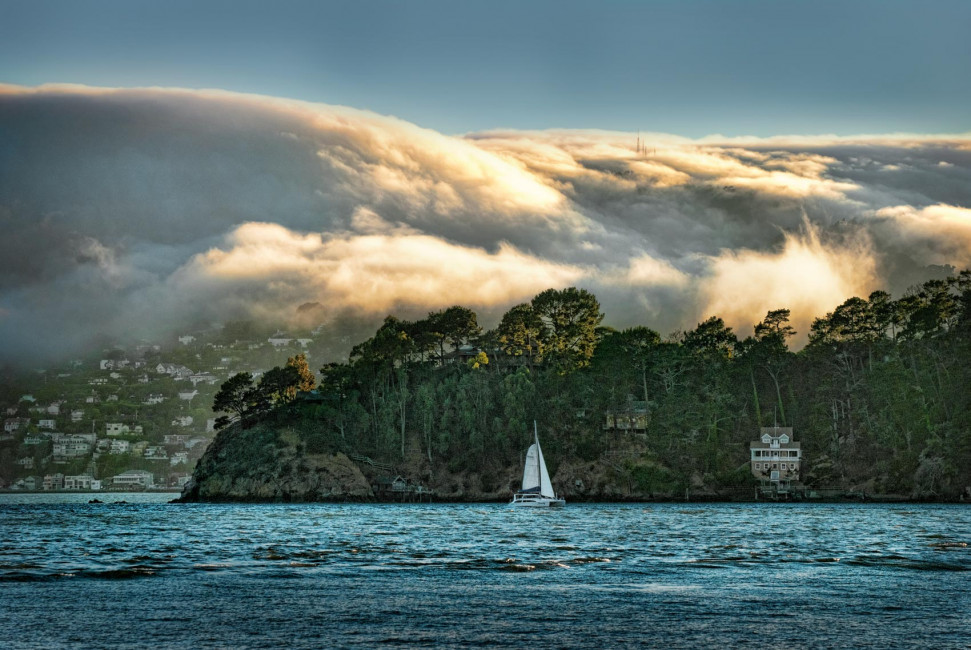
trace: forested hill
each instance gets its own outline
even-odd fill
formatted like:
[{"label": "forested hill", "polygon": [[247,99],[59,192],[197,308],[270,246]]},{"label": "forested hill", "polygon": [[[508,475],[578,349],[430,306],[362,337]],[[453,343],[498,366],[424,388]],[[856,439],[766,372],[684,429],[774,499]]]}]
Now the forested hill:
[{"label": "forested hill", "polygon": [[[263,382],[256,387],[245,377],[225,383],[216,404],[238,422],[222,432],[213,448],[224,450],[246,431],[277,431],[276,445],[290,447],[294,457],[341,452],[391,466],[390,470],[454,498],[503,498],[517,487],[523,455],[536,420],[555,487],[569,498],[646,498],[693,494],[713,496],[752,491],[748,447],[762,426],[790,426],[804,453],[802,481],[810,486],[931,499],[969,498],[971,482],[971,273],[965,271],[944,281],[929,281],[896,301],[883,291],[848,300],[812,324],[807,347],[794,353],[786,345],[794,333],[785,308],[769,312],[750,337],[741,340],[716,316],[665,340],[646,326],[617,331],[603,325],[597,298],[582,289],[548,290],[507,312],[496,330],[482,332],[471,310],[455,306],[411,323],[389,316],[373,337],[355,346],[348,362],[325,365],[316,391],[298,394]],[[199,463],[197,484],[219,465],[212,458]],[[289,381],[295,386],[301,374],[291,358]]]}]

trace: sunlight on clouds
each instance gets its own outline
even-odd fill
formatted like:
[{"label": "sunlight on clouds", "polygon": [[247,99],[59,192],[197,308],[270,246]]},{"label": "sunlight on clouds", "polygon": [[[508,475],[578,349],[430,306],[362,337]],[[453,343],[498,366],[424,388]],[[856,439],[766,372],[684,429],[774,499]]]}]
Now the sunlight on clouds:
[{"label": "sunlight on clouds", "polygon": [[810,227],[805,235],[787,235],[783,249],[777,253],[748,250],[726,251],[711,260],[710,276],[701,280],[704,316],[719,315],[730,325],[746,332],[770,310],[784,308],[791,309],[793,323],[798,332],[797,341],[805,342],[811,320],[830,311],[851,295],[865,296],[876,287],[876,263],[867,242],[861,241],[840,247],[823,245],[817,233]]},{"label": "sunlight on clouds", "polygon": [[195,258],[182,272],[185,279],[196,278],[210,285],[224,283],[228,286],[265,284],[285,286],[288,300],[297,295],[336,306],[357,308],[370,312],[385,312],[398,305],[432,306],[459,303],[474,306],[488,306],[526,299],[546,288],[567,286],[584,274],[580,268],[544,261],[523,253],[505,243],[494,253],[452,244],[431,236],[414,234],[326,236],[296,233],[276,224],[250,223],[240,226],[227,240],[227,250],[213,249]]},{"label": "sunlight on clouds", "polygon": [[902,238],[910,243],[910,251],[920,257],[922,262],[928,264],[957,264],[963,267],[971,267],[971,209],[943,204],[938,204],[919,209],[909,206],[894,206],[881,209],[876,212],[876,217],[891,223],[897,230]]}]

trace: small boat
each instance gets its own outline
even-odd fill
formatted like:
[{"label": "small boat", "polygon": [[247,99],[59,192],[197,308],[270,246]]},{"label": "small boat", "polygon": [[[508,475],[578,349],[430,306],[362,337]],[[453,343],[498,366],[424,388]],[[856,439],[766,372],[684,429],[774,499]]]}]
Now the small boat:
[{"label": "small boat", "polygon": [[510,505],[520,507],[541,507],[564,506],[565,500],[556,496],[552,486],[538,438],[535,420],[534,422],[534,443],[529,447],[526,457],[522,485],[522,489],[515,493]]}]

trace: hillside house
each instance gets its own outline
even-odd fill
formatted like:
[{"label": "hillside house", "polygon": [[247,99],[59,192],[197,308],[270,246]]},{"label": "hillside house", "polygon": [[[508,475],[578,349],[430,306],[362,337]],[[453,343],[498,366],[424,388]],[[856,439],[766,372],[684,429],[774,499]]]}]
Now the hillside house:
[{"label": "hillside house", "polygon": [[4,432],[11,433],[21,430],[26,430],[31,421],[29,418],[7,418],[4,422]]},{"label": "hillside house", "polygon": [[110,454],[114,455],[130,453],[131,449],[131,442],[124,440],[112,440],[110,444],[109,453]]},{"label": "hillside house", "polygon": [[60,409],[62,402],[54,402],[47,406],[46,410],[47,414],[56,416],[60,414]]},{"label": "hillside house", "polygon": [[189,437],[188,435],[178,434],[166,434],[163,438],[163,444],[168,445],[173,445],[184,446],[187,441],[188,441]]},{"label": "hillside house", "polygon": [[118,436],[130,433],[130,428],[128,425],[121,423],[106,423],[106,436]]},{"label": "hillside house", "polygon": [[603,426],[604,431],[625,432],[646,432],[650,421],[650,415],[647,401],[629,400],[627,409],[609,412],[605,414],[605,422]]},{"label": "hillside house", "polygon": [[174,452],[170,459],[170,465],[173,466],[180,464],[184,464],[188,463],[188,452],[184,451]]},{"label": "hillside house", "polygon": [[71,423],[81,422],[84,417],[84,410],[71,410]]},{"label": "hillside house", "polygon": [[168,454],[165,448],[161,446],[147,446],[144,451],[144,458],[147,460],[168,460]]},{"label": "hillside house", "polygon": [[193,416],[177,416],[171,423],[172,426],[177,426],[184,427],[191,426],[193,422]]},{"label": "hillside house", "polygon": [[200,383],[205,383],[211,385],[215,384],[218,378],[210,373],[198,373],[190,376],[189,379],[193,386],[195,386]]},{"label": "hillside house", "polygon": [[160,404],[165,401],[165,396],[157,393],[152,393],[154,394],[149,394],[143,403],[147,405],[156,405]]},{"label": "hillside house", "polygon": [[42,419],[38,421],[38,428],[52,430],[56,427],[56,421],[53,419]]},{"label": "hillside house", "polygon": [[15,463],[25,469],[29,470],[34,468],[35,464],[35,459],[29,456],[18,459]]},{"label": "hillside house", "polygon": [[180,391],[178,394],[179,399],[185,401],[190,401],[199,394],[199,390],[194,390],[190,391]]},{"label": "hillside house", "polygon": [[196,341],[196,337],[192,335],[184,335],[177,338],[179,342],[184,345],[188,345]]}]

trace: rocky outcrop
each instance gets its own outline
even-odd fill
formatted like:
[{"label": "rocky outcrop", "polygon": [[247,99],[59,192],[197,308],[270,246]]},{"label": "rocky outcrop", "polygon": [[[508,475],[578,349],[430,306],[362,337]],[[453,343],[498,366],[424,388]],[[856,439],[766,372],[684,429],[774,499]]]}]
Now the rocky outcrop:
[{"label": "rocky outcrop", "polygon": [[183,502],[208,501],[289,501],[304,502],[327,501],[366,501],[374,498],[371,486],[356,464],[342,453],[328,454],[308,454],[295,434],[262,425],[246,430],[237,425],[225,430],[219,434],[198,464],[192,478],[179,500]]}]

